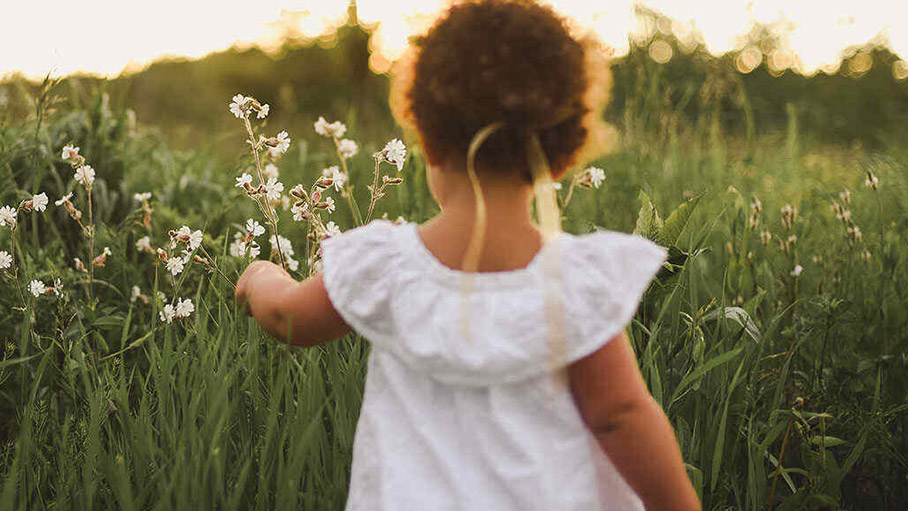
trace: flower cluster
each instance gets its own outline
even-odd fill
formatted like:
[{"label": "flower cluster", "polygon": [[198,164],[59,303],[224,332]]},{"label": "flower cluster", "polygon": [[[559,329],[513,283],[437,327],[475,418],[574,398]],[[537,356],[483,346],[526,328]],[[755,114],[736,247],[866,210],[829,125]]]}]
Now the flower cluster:
[{"label": "flower cluster", "polygon": [[319,135],[333,139],[338,154],[343,161],[353,157],[358,151],[358,146],[356,142],[350,139],[342,138],[347,131],[347,127],[339,121],[328,123],[324,117],[320,117],[314,124],[315,132]]},{"label": "flower cluster", "polygon": [[173,322],[173,320],[180,320],[189,317],[196,308],[190,299],[182,299],[178,298],[174,301],[176,305],[168,303],[162,309],[159,313],[160,320],[165,323],[169,324]]},{"label": "flower cluster", "polygon": [[250,218],[245,225],[245,233],[241,231],[236,231],[234,241],[229,248],[231,256],[255,258],[260,254],[260,248],[255,238],[264,234],[265,228],[258,222]]},{"label": "flower cluster", "polygon": [[46,286],[42,280],[33,280],[29,283],[28,290],[35,298],[48,294],[52,294],[58,297],[62,295],[62,290],[63,288],[61,279],[56,278],[53,286]]},{"label": "flower cluster", "polygon": [[751,203],[751,210],[750,214],[748,218],[748,227],[751,229],[756,229],[760,224],[763,209],[762,207],[762,203],[757,197],[753,197]]},{"label": "flower cluster", "polygon": [[264,119],[270,113],[270,106],[267,104],[260,104],[255,98],[244,96],[240,94],[236,94],[229,105],[230,111],[239,119],[248,119],[250,113],[255,112],[258,119]]},{"label": "flower cluster", "polygon": [[95,171],[91,166],[87,165],[84,157],[79,154],[80,148],[74,146],[70,144],[64,147],[62,151],[61,158],[69,162],[74,171],[74,179],[88,190],[92,187],[95,177]]}]

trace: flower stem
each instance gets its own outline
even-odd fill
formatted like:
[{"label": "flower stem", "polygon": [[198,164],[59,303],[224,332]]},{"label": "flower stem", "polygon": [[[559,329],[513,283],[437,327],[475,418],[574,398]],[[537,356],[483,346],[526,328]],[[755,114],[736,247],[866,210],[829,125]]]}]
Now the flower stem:
[{"label": "flower stem", "polygon": [[[364,225],[361,213],[352,196],[352,192],[348,184],[346,186],[344,195],[354,216],[354,220],[358,226]],[[339,141],[335,135],[333,138],[337,155],[340,161],[343,172],[347,177],[347,183],[352,182],[352,176],[349,171],[345,157],[341,154],[339,146]]]},{"label": "flower stem", "polygon": [[15,282],[18,295],[23,304],[23,308],[27,308],[27,302],[25,296],[22,291],[18,273],[19,265],[16,260],[17,251],[16,250],[18,243],[16,233],[17,235],[17,225],[12,227],[11,234],[11,257],[13,260],[13,275]]},{"label": "flower stem", "polygon": [[578,178],[579,174],[575,174],[572,178],[567,194],[562,205],[562,211],[565,210],[569,203],[571,202],[572,198]]},{"label": "flower stem", "polygon": [[211,265],[216,271],[226,282],[232,286],[235,291],[236,288],[235,283],[228,278],[220,269],[215,262],[214,258],[210,255],[204,247],[200,245],[200,248],[202,252],[211,264]]},{"label": "flower stem", "polygon": [[[280,262],[282,269],[288,270],[278,236],[277,225],[277,216],[266,196],[261,202],[256,201],[265,217],[275,241]],[[262,168],[258,152],[259,148],[256,142],[253,130],[247,114],[243,117],[249,140],[251,145],[260,186],[265,184],[264,174]]]},{"label": "flower stem", "polygon": [[375,158],[374,178],[372,187],[370,189],[371,197],[366,219],[367,224],[370,221],[375,205],[382,195],[379,189],[380,161],[381,162],[380,158]]},{"label": "flower stem", "polygon": [[93,209],[91,187],[86,187],[87,192],[88,212],[89,216],[88,223],[89,253],[88,264],[89,268],[88,285],[88,292],[90,307],[94,308],[92,301],[93,273],[94,271],[94,242],[95,236],[93,218]]}]

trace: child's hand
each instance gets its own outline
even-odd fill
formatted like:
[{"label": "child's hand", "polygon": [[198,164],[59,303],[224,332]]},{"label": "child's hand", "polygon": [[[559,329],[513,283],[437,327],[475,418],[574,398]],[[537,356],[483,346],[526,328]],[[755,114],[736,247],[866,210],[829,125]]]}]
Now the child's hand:
[{"label": "child's hand", "polygon": [[331,303],[320,275],[315,275],[301,282],[295,280],[277,264],[259,260],[249,265],[237,283],[235,298],[237,305],[248,315],[254,316],[262,328],[272,336],[298,346],[310,346],[339,337],[347,333],[350,329]]},{"label": "child's hand", "polygon": [[257,278],[259,278],[263,275],[275,272],[289,276],[281,267],[268,261],[256,260],[248,266],[238,281],[236,286],[235,299],[238,307],[245,310],[247,315],[251,315],[251,305],[247,302],[251,288]]}]

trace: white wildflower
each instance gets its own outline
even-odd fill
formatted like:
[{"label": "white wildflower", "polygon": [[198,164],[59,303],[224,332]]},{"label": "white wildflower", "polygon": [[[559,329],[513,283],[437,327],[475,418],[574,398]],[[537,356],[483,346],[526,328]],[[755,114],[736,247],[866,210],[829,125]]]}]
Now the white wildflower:
[{"label": "white wildflower", "polygon": [[277,145],[269,149],[269,152],[274,156],[286,153],[290,146],[291,140],[289,135],[286,131],[282,131],[275,137]]},{"label": "white wildflower", "polygon": [[355,141],[348,139],[343,139],[338,142],[337,148],[339,153],[342,158],[347,159],[353,157],[358,151],[358,147]]},{"label": "white wildflower", "polygon": [[159,291],[158,290],[156,296],[159,298],[162,303],[167,303],[168,301],[167,297],[166,296],[163,292]]},{"label": "white wildflower", "polygon": [[95,172],[92,167],[87,165],[83,165],[76,169],[74,177],[76,181],[86,187],[90,187],[93,183],[95,176]]},{"label": "white wildflower", "polygon": [[291,207],[291,211],[293,215],[293,220],[298,222],[307,219],[308,217],[307,213],[309,208],[308,203],[300,202],[295,204]]},{"label": "white wildflower", "polygon": [[333,236],[341,234],[341,229],[337,226],[335,222],[329,221],[325,226],[327,236]]},{"label": "white wildflower", "polygon": [[256,237],[261,235],[265,233],[265,228],[258,222],[251,218],[247,220],[245,226],[247,231],[252,237]]},{"label": "white wildflower", "polygon": [[271,201],[276,201],[281,199],[281,193],[284,189],[284,185],[275,178],[270,178],[265,185],[265,192],[267,199]]},{"label": "white wildflower", "polygon": [[42,193],[32,196],[32,206],[36,212],[37,211],[42,212],[46,210],[46,207],[49,201],[46,193]]},{"label": "white wildflower", "polygon": [[73,196],[73,195],[72,191],[62,197],[54,203],[58,207],[63,205],[71,200]]},{"label": "white wildflower", "polygon": [[240,94],[236,94],[232,99],[232,101],[229,105],[229,110],[234,114],[237,119],[245,117],[245,107],[247,103],[251,98],[248,98]]},{"label": "white wildflower", "polygon": [[276,235],[272,235],[269,240],[273,250],[279,247],[281,252],[285,257],[289,257],[295,255],[295,252],[289,239],[286,238],[280,235],[274,236]]},{"label": "white wildflower", "polygon": [[188,242],[189,250],[194,251],[199,248],[202,242],[203,238],[203,232],[200,230],[196,230],[190,234]]},{"label": "white wildflower", "polygon": [[402,170],[406,157],[407,152],[406,147],[403,142],[395,138],[387,143],[382,152],[384,159],[388,162],[397,166],[398,171]]},{"label": "white wildflower", "polygon": [[589,177],[591,183],[594,187],[599,188],[605,178],[605,173],[603,169],[596,167],[589,167],[586,171]]},{"label": "white wildflower", "polygon": [[277,179],[279,176],[279,170],[277,166],[272,163],[268,163],[263,170],[264,176],[267,178],[272,178]]},{"label": "white wildflower", "polygon": [[142,293],[141,294],[141,289],[137,286],[133,285],[131,292],[130,301],[131,303],[135,303],[138,298]]},{"label": "white wildflower", "polygon": [[167,261],[166,266],[168,271],[174,276],[178,275],[183,271],[185,263],[183,259],[179,257],[170,257]]},{"label": "white wildflower", "polygon": [[332,197],[328,196],[329,197],[325,197],[324,202],[323,200],[324,208],[329,213],[333,213],[336,209],[335,201]]},{"label": "white wildflower", "polygon": [[0,227],[7,226],[14,228],[16,224],[17,210],[9,206],[0,207]]},{"label": "white wildflower", "polygon": [[345,134],[347,127],[339,121],[328,123],[321,115],[318,120],[314,124],[314,128],[317,134],[328,137],[340,138]]},{"label": "white wildflower", "polygon": [[292,256],[287,256],[286,259],[286,263],[288,267],[291,271],[297,271],[299,267],[299,261],[295,260]]},{"label": "white wildflower", "polygon": [[178,299],[177,304],[175,308],[175,317],[182,319],[188,317],[195,309],[191,299],[187,299],[183,300]]},{"label": "white wildflower", "polygon": [[236,187],[245,188],[251,185],[253,177],[248,173],[243,173],[241,176],[236,178]]},{"label": "white wildflower", "polygon": [[332,179],[332,183],[338,193],[342,190],[349,178],[347,174],[342,171],[338,166],[331,166],[322,170],[321,175],[328,178]]},{"label": "white wildflower", "polygon": [[803,269],[804,268],[800,265],[796,265],[792,271],[791,270],[790,275],[793,277],[797,277],[802,273]]},{"label": "white wildflower", "polygon": [[62,159],[66,160],[70,160],[74,157],[79,155],[80,148],[76,147],[71,144],[64,146],[62,153]]},{"label": "white wildflower", "polygon": [[175,310],[172,304],[166,304],[160,312],[159,314],[161,321],[170,324],[175,317]]},{"label": "white wildflower", "polygon": [[134,199],[138,202],[144,202],[150,200],[152,193],[150,192],[144,192],[142,193],[137,193],[134,195]]},{"label": "white wildflower", "polygon": [[260,108],[257,113],[257,118],[260,119],[264,119],[269,114],[270,110],[270,106],[267,104],[262,104]]},{"label": "white wildflower", "polygon": [[62,281],[59,277],[54,280],[54,287],[52,288],[51,289],[55,295],[55,296],[59,297],[62,295],[63,287]]},{"label": "white wildflower", "polygon": [[29,289],[30,293],[37,297],[38,297],[46,293],[47,289],[43,281],[37,280],[32,280],[29,284]]},{"label": "white wildflower", "polygon": [[136,249],[140,252],[153,252],[151,244],[150,236],[145,236],[136,241]]},{"label": "white wildflower", "polygon": [[0,251],[0,269],[8,269],[11,267],[13,260],[12,256],[6,251]]}]

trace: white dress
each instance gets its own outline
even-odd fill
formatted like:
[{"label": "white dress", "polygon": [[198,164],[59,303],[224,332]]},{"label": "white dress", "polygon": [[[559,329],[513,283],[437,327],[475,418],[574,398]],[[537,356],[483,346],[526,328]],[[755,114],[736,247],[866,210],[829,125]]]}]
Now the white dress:
[{"label": "white dress", "polygon": [[[551,371],[591,354],[624,329],[633,316],[644,291],[666,258],[665,250],[642,237],[607,231],[584,235],[563,234],[546,244],[526,268],[506,272],[466,273],[445,267],[423,244],[414,223],[395,225],[384,220],[323,240],[323,280],[331,302],[349,326],[372,342],[364,399],[354,441],[352,472],[346,510],[351,511],[437,511],[444,510],[535,511],[643,510],[643,506],[584,425],[568,388]],[[562,356],[553,358],[551,324],[561,324]],[[552,303],[564,321],[551,321]]]}]

